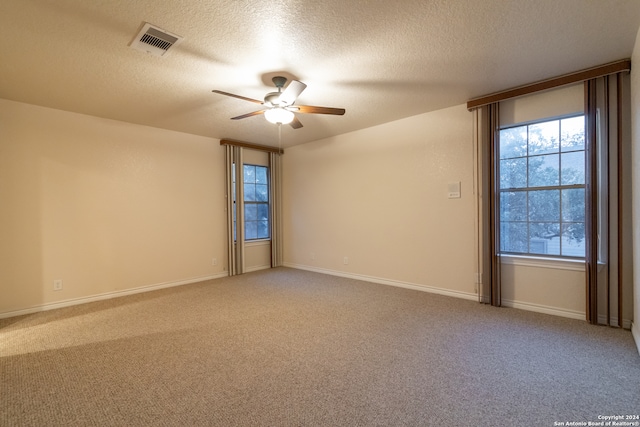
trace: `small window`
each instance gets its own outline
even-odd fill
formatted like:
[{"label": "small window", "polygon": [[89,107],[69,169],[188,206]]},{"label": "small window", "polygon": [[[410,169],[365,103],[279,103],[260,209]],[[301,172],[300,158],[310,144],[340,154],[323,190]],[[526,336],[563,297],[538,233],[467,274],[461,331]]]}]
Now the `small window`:
[{"label": "small window", "polygon": [[499,155],[500,197],[500,251],[504,253],[525,254],[568,257],[585,257],[585,148],[584,115],[500,129]]},{"label": "small window", "polygon": [[[269,214],[270,214],[269,203],[269,168],[264,166],[244,164],[243,169],[244,214],[244,229],[245,241],[264,239],[269,239],[270,235]],[[233,194],[234,206],[234,241],[236,238],[235,202],[235,190]],[[235,172],[233,175],[235,185]]]}]

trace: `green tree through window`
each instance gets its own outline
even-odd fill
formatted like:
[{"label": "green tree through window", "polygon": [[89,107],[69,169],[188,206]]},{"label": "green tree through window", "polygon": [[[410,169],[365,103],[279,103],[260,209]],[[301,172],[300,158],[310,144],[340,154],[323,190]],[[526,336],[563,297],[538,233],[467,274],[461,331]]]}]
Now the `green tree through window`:
[{"label": "green tree through window", "polygon": [[499,173],[500,177],[500,251],[507,253],[584,257],[585,217],[585,167],[584,116],[572,117],[506,128],[500,131]]},{"label": "green tree through window", "polygon": [[[244,164],[243,169],[244,217],[244,231],[245,241],[251,240],[266,239],[270,238],[269,213],[270,215],[269,202],[269,167],[263,166]],[[235,163],[232,172],[234,187],[233,195],[234,207],[233,217],[234,219],[234,240],[236,240],[236,214],[235,171]]]},{"label": "green tree through window", "polygon": [[263,166],[249,165],[244,165],[244,191],[245,223],[245,240],[265,239],[269,237],[269,198],[268,175],[268,168]]}]

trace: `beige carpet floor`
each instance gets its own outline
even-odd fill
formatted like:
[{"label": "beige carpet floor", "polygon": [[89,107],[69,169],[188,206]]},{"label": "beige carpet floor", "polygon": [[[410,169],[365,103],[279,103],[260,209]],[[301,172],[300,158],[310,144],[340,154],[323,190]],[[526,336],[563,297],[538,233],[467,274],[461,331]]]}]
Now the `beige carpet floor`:
[{"label": "beige carpet floor", "polygon": [[491,307],[465,300],[292,269],[280,268],[13,318],[0,320],[0,426],[553,426],[560,422],[599,421],[599,416],[640,414],[640,358],[629,331],[593,326],[580,321],[511,309]]}]

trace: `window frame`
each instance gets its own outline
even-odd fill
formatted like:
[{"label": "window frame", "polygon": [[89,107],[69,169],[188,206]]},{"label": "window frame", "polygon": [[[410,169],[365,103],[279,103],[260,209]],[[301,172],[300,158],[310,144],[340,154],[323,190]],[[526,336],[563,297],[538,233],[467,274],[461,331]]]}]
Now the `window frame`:
[{"label": "window frame", "polygon": [[[548,117],[501,126],[497,130],[500,139],[504,130],[523,127],[527,126],[527,147],[525,156],[518,156],[502,157],[500,151],[501,143],[499,142],[495,160],[497,168],[496,190],[498,199],[498,213],[497,217],[502,236],[503,222],[519,222],[527,224],[527,252],[509,251],[503,250],[503,237],[498,243],[498,251],[501,256],[513,259],[512,263],[519,264],[526,258],[539,259],[546,264],[554,261],[581,262],[585,260],[586,253],[582,256],[562,254],[563,236],[563,224],[586,224],[586,202],[583,221],[577,221],[563,220],[563,190],[582,189],[586,194],[586,177],[587,173],[586,154],[586,116],[583,112],[575,113]],[[544,223],[546,222],[558,223],[560,233],[558,254],[539,253],[531,252],[531,244],[530,229],[531,223]],[[530,216],[529,203],[530,194],[535,191],[548,191],[558,191],[558,221],[531,220]],[[529,126],[559,121],[558,147],[557,151],[530,154],[530,135]],[[540,158],[546,155],[558,155],[558,183],[553,185],[543,185],[529,186],[530,174],[530,158]],[[573,149],[562,151],[562,129],[561,124],[562,120],[582,117],[585,122],[584,131],[585,138],[582,149]],[[575,153],[583,153],[585,163],[583,183],[579,184],[562,184],[562,154]],[[521,159],[526,160],[525,186],[502,188],[502,160]],[[502,221],[502,195],[510,193],[524,193],[526,209],[524,221]]]},{"label": "window frame", "polygon": [[[241,184],[243,188],[242,192],[244,199],[242,204],[244,209],[244,234],[244,242],[266,242],[271,240],[271,196],[270,167],[263,165],[247,163],[242,163],[242,182]],[[265,169],[267,191],[266,192],[267,201],[246,200],[245,184],[250,184],[259,185],[255,179],[253,183],[245,182],[245,167],[261,168]],[[257,206],[262,205],[266,205],[267,219],[267,236],[263,237],[247,238],[247,222],[257,223],[265,220],[247,220],[247,205],[253,205]],[[233,225],[233,236],[234,242],[237,242],[237,209],[236,190],[237,186],[235,169],[236,165],[235,163],[231,166],[234,170],[233,175]]]}]

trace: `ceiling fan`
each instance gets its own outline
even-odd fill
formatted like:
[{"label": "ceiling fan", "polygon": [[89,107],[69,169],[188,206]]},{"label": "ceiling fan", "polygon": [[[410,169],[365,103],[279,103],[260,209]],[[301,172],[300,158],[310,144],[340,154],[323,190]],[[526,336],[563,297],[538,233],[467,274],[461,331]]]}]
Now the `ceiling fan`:
[{"label": "ceiling fan", "polygon": [[272,80],[278,91],[267,93],[262,101],[218,90],[213,90],[212,92],[232,97],[263,105],[265,108],[256,111],[231,118],[233,120],[237,120],[258,115],[263,114],[268,121],[275,124],[289,124],[295,129],[303,127],[302,123],[298,120],[294,113],[341,115],[345,115],[345,109],[338,108],[298,105],[294,105],[297,98],[305,89],[308,85],[293,79],[283,91],[284,86],[287,82],[287,78],[280,76],[275,76]]}]

